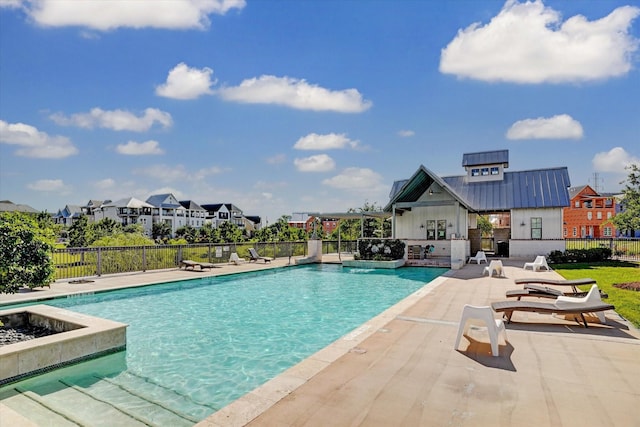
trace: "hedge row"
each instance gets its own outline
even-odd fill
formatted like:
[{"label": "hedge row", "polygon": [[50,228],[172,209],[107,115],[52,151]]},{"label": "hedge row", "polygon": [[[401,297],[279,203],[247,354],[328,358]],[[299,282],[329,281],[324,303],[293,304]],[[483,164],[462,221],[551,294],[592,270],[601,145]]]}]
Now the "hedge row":
[{"label": "hedge row", "polygon": [[553,251],[550,253],[548,258],[550,262],[555,263],[584,262],[595,262],[604,261],[610,259],[612,255],[612,251],[610,248],[606,248],[598,247],[600,248],[580,249],[569,249],[563,252],[561,251]]}]

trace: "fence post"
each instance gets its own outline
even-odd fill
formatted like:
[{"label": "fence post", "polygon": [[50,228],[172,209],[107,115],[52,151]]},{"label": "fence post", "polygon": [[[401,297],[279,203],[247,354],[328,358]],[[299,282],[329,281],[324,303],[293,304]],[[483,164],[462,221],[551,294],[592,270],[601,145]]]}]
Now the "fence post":
[{"label": "fence post", "polygon": [[101,255],[102,255],[100,246],[97,249],[97,272],[96,270],[97,276],[101,276],[102,274]]},{"label": "fence post", "polygon": [[147,268],[146,267],[146,246],[143,246],[142,249],[142,266],[143,272],[145,272]]}]

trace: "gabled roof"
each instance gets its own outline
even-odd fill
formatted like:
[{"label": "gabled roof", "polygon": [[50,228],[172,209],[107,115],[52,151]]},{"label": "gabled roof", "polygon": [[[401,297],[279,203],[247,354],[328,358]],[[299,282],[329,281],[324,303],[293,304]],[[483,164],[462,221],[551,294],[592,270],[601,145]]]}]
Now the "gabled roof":
[{"label": "gabled roof", "polygon": [[103,204],[103,207],[132,208],[153,208],[154,206],[148,203],[133,197],[126,198],[120,199],[116,201]]},{"label": "gabled roof", "polygon": [[8,200],[2,200],[0,203],[0,212],[17,212],[36,213],[40,212],[28,205],[22,204],[15,204]]},{"label": "gabled roof", "polygon": [[469,182],[467,175],[440,178],[422,165],[410,179],[396,182],[404,184],[394,186],[395,192],[384,210],[388,212],[392,210],[394,204],[403,202],[408,203],[416,202],[433,183],[437,183],[456,200],[471,211],[494,211],[524,208],[541,208],[569,206],[570,202],[568,188],[570,184],[568,171],[566,167],[515,172],[504,172],[504,180]]},{"label": "gabled roof", "polygon": [[260,224],[261,222],[261,217],[259,216],[246,216],[245,218],[250,221],[254,223],[255,224]]},{"label": "gabled roof", "polygon": [[180,203],[166,203],[167,199],[171,198],[176,199],[173,195],[169,193],[164,194],[159,194],[150,196],[146,201],[155,207],[165,208],[184,209]]},{"label": "gabled roof", "polygon": [[485,165],[496,164],[502,164],[506,169],[508,166],[508,150],[494,150],[496,151],[491,151],[471,153],[467,153],[463,154],[462,166],[464,167]]},{"label": "gabled roof", "polygon": [[191,200],[186,200],[178,202],[186,209],[188,209],[192,211],[196,210],[201,211],[207,211],[204,208],[195,202]]},{"label": "gabled roof", "polygon": [[474,210],[467,202],[467,201],[454,192],[445,181],[429,170],[421,165],[411,178],[407,180],[397,181],[399,183],[393,187],[391,191],[396,190],[391,196],[391,200],[383,210],[386,212],[392,211],[392,205],[398,203],[409,203],[416,202],[432,184],[436,183],[438,185],[454,199],[470,210]]}]

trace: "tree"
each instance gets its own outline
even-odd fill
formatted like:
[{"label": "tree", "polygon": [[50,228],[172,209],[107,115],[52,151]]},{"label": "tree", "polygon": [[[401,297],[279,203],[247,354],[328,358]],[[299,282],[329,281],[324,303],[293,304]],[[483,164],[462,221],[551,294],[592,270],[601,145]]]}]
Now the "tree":
[{"label": "tree", "polygon": [[152,237],[155,241],[160,240],[168,239],[171,235],[171,228],[169,224],[165,222],[157,222],[152,225]]},{"label": "tree", "polygon": [[69,247],[86,247],[89,245],[88,232],[89,231],[88,220],[86,216],[82,215],[73,222],[69,229],[68,236],[69,234]]},{"label": "tree", "polygon": [[0,293],[16,293],[23,285],[31,288],[49,285],[54,279],[55,268],[52,258],[52,251],[54,247],[55,237],[54,229],[41,226],[33,215],[16,212],[5,212],[0,215]]},{"label": "tree", "polygon": [[640,229],[640,166],[637,164],[632,164],[624,168],[629,171],[628,178],[620,183],[626,183],[623,193],[623,198],[622,202],[623,208],[622,212],[615,215],[611,220],[618,230],[626,232],[632,235],[634,231]]},{"label": "tree", "polygon": [[239,227],[235,224],[229,221],[225,221],[219,226],[220,236],[221,241],[225,243],[238,242],[242,241],[243,237],[242,236],[242,232]]},{"label": "tree", "polygon": [[491,236],[493,230],[493,226],[488,217],[482,215],[478,215],[477,218],[477,226],[480,230],[482,234],[482,236]]}]

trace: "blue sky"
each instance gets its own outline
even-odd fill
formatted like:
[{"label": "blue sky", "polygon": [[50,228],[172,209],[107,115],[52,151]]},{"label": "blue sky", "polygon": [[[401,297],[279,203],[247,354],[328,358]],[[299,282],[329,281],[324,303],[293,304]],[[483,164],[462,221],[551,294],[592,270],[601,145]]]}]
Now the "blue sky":
[{"label": "blue sky", "polygon": [[633,1],[552,0],[529,2],[480,0],[430,1],[166,0],[162,1],[0,0],[0,198],[54,212],[68,204],[133,196],[145,200],[149,195],[168,192],[201,203],[234,203],[248,215],[258,215],[270,223],[282,216],[301,211],[335,212],[363,206],[365,202],[385,206],[393,180],[408,178],[422,165],[442,176],[463,174],[462,153],[508,148],[511,171],[568,166],[572,185],[597,184],[601,191],[619,191],[628,163],[640,163],[640,4]]}]

